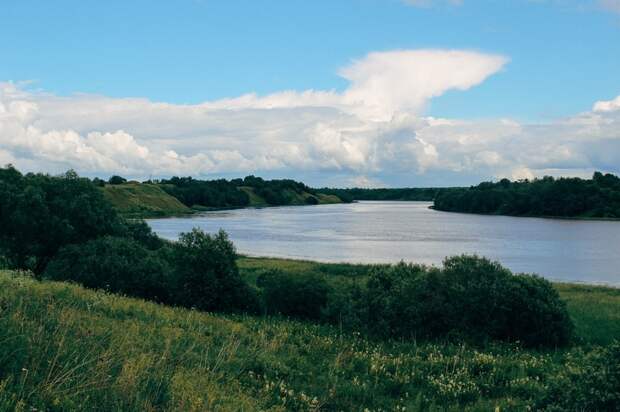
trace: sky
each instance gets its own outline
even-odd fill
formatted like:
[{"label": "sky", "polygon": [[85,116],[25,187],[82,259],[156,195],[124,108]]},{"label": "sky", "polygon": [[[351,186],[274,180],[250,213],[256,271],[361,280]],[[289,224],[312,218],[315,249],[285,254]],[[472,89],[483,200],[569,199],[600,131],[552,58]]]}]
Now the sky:
[{"label": "sky", "polygon": [[202,178],[235,177],[253,174],[269,178],[294,178],[315,186],[358,186],[371,187],[471,185],[483,180],[532,178],[546,175],[588,177],[596,170],[620,174],[620,0],[355,0],[322,1],[272,0],[80,1],[0,0],[0,164],[13,164],[21,170],[59,173],[71,168],[89,177],[117,174],[138,179],[188,175]]}]

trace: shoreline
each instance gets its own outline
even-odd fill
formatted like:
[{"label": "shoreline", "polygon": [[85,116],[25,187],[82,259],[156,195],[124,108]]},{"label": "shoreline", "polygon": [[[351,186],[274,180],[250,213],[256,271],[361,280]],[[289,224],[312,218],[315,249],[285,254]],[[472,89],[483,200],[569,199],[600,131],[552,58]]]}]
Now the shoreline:
[{"label": "shoreline", "polygon": [[465,214],[469,215],[490,216],[501,216],[505,217],[526,218],[536,218],[554,220],[563,220],[586,221],[601,221],[620,222],[620,218],[614,218],[596,217],[576,216],[572,217],[564,216],[533,215],[514,215],[494,213],[484,213],[472,212],[458,211],[438,209],[432,205],[428,208],[435,211],[450,213]]},{"label": "shoreline", "polygon": [[239,207],[232,206],[230,207],[211,207],[191,208],[191,210],[187,212],[167,213],[160,214],[158,213],[153,214],[143,213],[126,213],[118,212],[121,216],[127,219],[150,219],[148,220],[160,219],[184,217],[188,217],[201,214],[201,213],[245,209],[262,209],[267,208],[290,207],[318,206],[340,204],[349,204],[349,202],[332,202],[330,203],[308,204],[269,205],[251,205]]}]

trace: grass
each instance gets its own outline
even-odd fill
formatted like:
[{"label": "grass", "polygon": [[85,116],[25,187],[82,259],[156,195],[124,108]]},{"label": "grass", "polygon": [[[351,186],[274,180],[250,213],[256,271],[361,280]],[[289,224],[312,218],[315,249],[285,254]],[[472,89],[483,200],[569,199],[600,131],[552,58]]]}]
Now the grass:
[{"label": "grass", "polygon": [[577,331],[577,335],[583,340],[588,343],[605,345],[610,343],[615,339],[620,340],[620,289],[595,286],[591,286],[568,284],[554,284],[560,295],[566,302]]},{"label": "grass", "polygon": [[[269,205],[264,198],[257,194],[253,187],[245,186],[240,186],[239,189],[247,193],[250,199],[249,207],[265,207]],[[292,200],[289,205],[307,205],[308,203],[306,199],[314,195],[307,192],[298,193],[292,190],[285,190],[284,195]],[[335,195],[330,195],[322,193],[317,193],[315,197],[318,201],[318,204],[329,204],[342,203],[342,200]]]},{"label": "grass", "polygon": [[[452,411],[525,410],[535,404],[558,378],[569,361],[573,369],[581,353],[596,344],[604,345],[620,337],[618,317],[620,313],[620,291],[608,288],[559,284],[555,286],[566,300],[580,337],[580,345],[565,350],[551,351],[524,350],[515,345],[495,344],[481,348],[437,342],[370,341],[357,334],[340,334],[337,328],[282,319],[211,314],[160,305],[86,289],[65,283],[32,280],[23,274],[0,270],[0,410],[111,410],[144,411],[167,410],[192,411],[318,411],[380,411]],[[364,276],[369,267],[276,259],[241,257],[238,263],[244,276],[252,277],[261,270],[277,268],[295,273],[317,272],[329,276],[349,275]]]},{"label": "grass", "polygon": [[187,214],[193,211],[183,204],[176,198],[168,194],[160,187],[154,184],[136,183],[126,183],[117,185],[107,185],[102,189],[105,197],[121,214],[127,217],[156,217]]}]

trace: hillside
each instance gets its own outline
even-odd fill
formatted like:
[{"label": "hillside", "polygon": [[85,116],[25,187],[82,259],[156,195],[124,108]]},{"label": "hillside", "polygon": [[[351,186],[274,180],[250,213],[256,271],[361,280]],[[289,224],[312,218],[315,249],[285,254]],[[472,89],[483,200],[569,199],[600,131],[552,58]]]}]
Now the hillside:
[{"label": "hillside", "polygon": [[[305,191],[298,192],[291,190],[284,190],[283,193],[286,198],[290,199],[288,205],[328,204],[342,203],[342,200],[338,196],[329,194],[321,193],[312,194]],[[269,205],[265,198],[256,193],[254,188],[246,186],[242,186],[238,188],[248,194],[250,201],[249,206],[254,207],[264,207]],[[314,198],[318,201],[315,203],[308,200],[310,198]]]},{"label": "hillside", "polygon": [[[120,213],[127,217],[159,217],[179,215],[200,211],[234,208],[280,206],[312,205],[342,203],[341,199],[335,194],[328,194],[314,191],[301,183],[290,180],[265,180],[253,177],[228,181],[223,179],[207,181],[193,179],[194,178],[175,178],[155,183],[128,182],[119,184],[107,184],[101,188],[105,196]],[[252,185],[244,185],[245,181]]]},{"label": "hillside", "polygon": [[107,184],[102,188],[105,198],[122,214],[129,217],[151,217],[175,215],[190,213],[191,209],[184,205],[178,200],[165,192],[162,188],[155,184],[133,183],[122,183],[124,184],[113,185]]},{"label": "hillside", "polygon": [[[518,411],[541,405],[553,405],[555,389],[563,398],[569,394],[580,370],[599,373],[588,364],[600,358],[603,348],[584,356],[582,348],[545,352],[523,350],[507,344],[495,344],[484,349],[470,347],[464,344],[373,342],[356,335],[341,334],[335,328],[281,319],[216,315],[169,307],[95,291],[64,283],[33,280],[18,273],[0,271],[0,386],[0,410],[129,410],[245,411],[390,410],[423,411],[489,410]],[[600,321],[611,313],[620,313],[620,297],[618,293],[602,288],[572,286],[562,290],[577,324],[588,322],[590,330],[605,327]],[[600,312],[595,310],[601,301],[610,308]],[[597,384],[597,375],[589,376],[591,384]],[[572,367],[569,375],[564,368],[569,362]]]}]

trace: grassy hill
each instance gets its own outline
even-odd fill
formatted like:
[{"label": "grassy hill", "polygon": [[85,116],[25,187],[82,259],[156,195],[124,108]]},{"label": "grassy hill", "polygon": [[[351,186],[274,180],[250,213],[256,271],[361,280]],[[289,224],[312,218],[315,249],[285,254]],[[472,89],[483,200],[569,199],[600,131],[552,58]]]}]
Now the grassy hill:
[{"label": "grassy hill", "polygon": [[140,183],[125,183],[117,185],[106,185],[102,188],[104,195],[121,214],[130,217],[151,217],[175,215],[190,213],[191,209],[184,205],[174,197],[168,194],[157,185]]},{"label": "grassy hill", "polygon": [[[342,203],[342,200],[338,196],[329,194],[319,193],[313,195],[307,192],[303,192],[299,193],[292,190],[285,190],[284,193],[286,197],[291,199],[289,205],[309,205],[307,199],[314,196],[317,200],[318,204],[329,204]],[[246,193],[247,193],[250,199],[250,207],[264,207],[269,206],[268,202],[256,192],[254,188],[246,186],[242,186],[238,188]]]},{"label": "grassy hill", "polygon": [[[575,321],[582,344],[567,350],[534,351],[507,344],[494,344],[481,348],[461,344],[388,341],[374,342],[355,334],[341,334],[337,328],[281,319],[210,314],[170,307],[90,290],[66,283],[37,281],[16,272],[0,272],[0,410],[69,410],[296,411],[382,410],[387,411],[520,411],[536,405],[555,389],[570,390],[571,375],[581,370],[593,375],[586,362],[593,345],[605,345],[620,337],[620,291],[607,288],[557,285]],[[319,271],[326,274],[343,272],[348,266],[270,259],[243,258],[238,262],[245,277],[259,270],[276,267],[292,271]]]},{"label": "grassy hill", "polygon": [[[163,185],[131,182],[114,185],[107,184],[102,188],[104,195],[120,213],[126,217],[147,218],[181,215],[199,211],[218,209],[217,207],[199,205],[195,205],[190,208],[163,189]],[[292,190],[286,190],[284,194],[291,199],[290,205],[308,205],[307,198],[314,197],[318,200],[316,204],[327,204],[339,203],[343,201],[335,195],[318,193],[315,196],[307,192],[298,193]],[[249,207],[266,207],[271,206],[264,198],[257,194],[254,188],[246,186],[242,186],[237,189],[246,193],[250,200]]]}]

